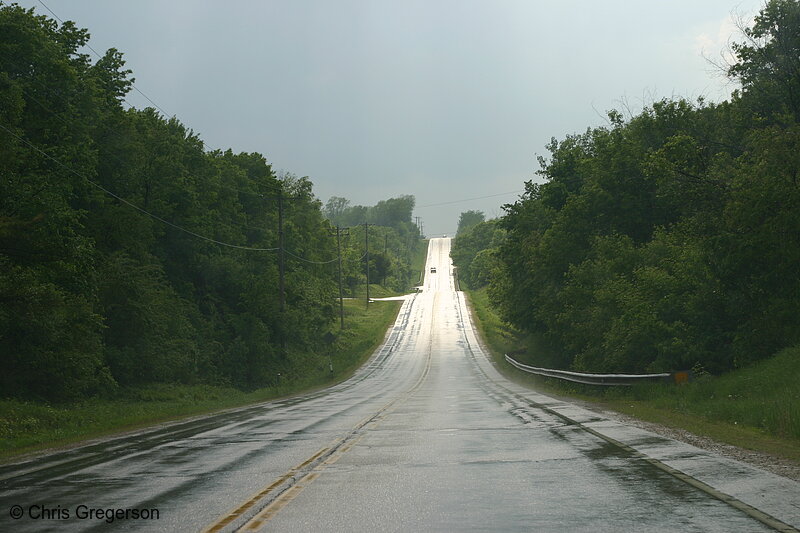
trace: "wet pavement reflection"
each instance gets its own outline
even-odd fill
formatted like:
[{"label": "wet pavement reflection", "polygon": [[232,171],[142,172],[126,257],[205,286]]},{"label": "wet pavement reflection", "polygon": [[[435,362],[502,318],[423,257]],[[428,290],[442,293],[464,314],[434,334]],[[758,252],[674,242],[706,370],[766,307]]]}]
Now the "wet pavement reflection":
[{"label": "wet pavement reflection", "polygon": [[[503,379],[481,351],[462,294],[455,291],[449,257],[450,239],[432,239],[422,292],[407,297],[383,347],[352,379],[333,388],[286,401],[274,402],[190,421],[120,439],[103,442],[18,465],[0,467],[0,531],[40,531],[105,530],[200,531],[290,472],[286,492],[270,494],[220,528],[227,531],[242,526],[250,517],[262,515],[257,524],[269,531],[773,531],[744,513],[645,461],[640,450],[650,450],[663,461],[698,461],[698,454],[663,438],[618,425],[570,405],[524,389]],[[121,520],[110,523],[86,520],[9,519],[8,509],[13,505],[29,506],[38,502],[71,510],[82,504],[98,507],[159,508],[159,520]],[[785,502],[775,513],[799,502],[796,482],[771,495]],[[743,476],[710,461],[710,476],[726,476],[735,481]],[[326,447],[328,452],[302,471],[296,467]],[[607,434],[631,447],[618,446],[592,432]]]}]

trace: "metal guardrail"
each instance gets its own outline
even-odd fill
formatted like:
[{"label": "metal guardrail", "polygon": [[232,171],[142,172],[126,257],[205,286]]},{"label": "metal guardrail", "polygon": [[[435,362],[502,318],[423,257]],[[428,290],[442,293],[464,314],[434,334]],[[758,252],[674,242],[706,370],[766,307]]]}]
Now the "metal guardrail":
[{"label": "metal guardrail", "polygon": [[689,371],[683,371],[667,373],[645,374],[640,375],[634,374],[604,374],[582,373],[535,367],[523,364],[505,354],[505,360],[518,369],[528,373],[590,385],[615,386],[629,386],[644,382],[653,382],[684,383],[689,381],[690,375]]}]

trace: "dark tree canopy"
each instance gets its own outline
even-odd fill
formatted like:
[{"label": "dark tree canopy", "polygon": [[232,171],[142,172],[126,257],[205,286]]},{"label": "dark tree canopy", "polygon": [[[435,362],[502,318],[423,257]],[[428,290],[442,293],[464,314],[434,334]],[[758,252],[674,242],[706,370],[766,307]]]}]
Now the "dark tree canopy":
[{"label": "dark tree canopy", "polygon": [[470,210],[461,213],[459,218],[456,235],[462,234],[466,230],[475,225],[485,221],[485,216],[482,211]]},{"label": "dark tree canopy", "polygon": [[[153,109],[125,109],[122,101],[134,82],[121,53],[112,48],[93,64],[81,51],[89,34],[69,22],[61,24],[15,5],[0,5],[0,333],[1,389],[6,397],[67,401],[114,391],[117,387],[150,383],[213,383],[252,389],[273,383],[278,372],[289,379],[297,373],[295,359],[323,351],[322,334],[334,325],[337,272],[335,241],[308,179],[274,172],[262,154],[206,151],[202,140],[176,118],[165,118]],[[409,276],[402,268],[417,241],[384,241],[380,231],[373,227],[376,250],[388,252],[372,262],[389,284],[402,285]],[[278,252],[278,195],[282,200],[286,266],[286,310],[280,311]],[[413,196],[382,203],[381,218],[397,224],[410,223]],[[356,284],[364,282],[356,237],[343,262]],[[346,212],[347,200],[328,202],[326,214]]]},{"label": "dark tree canopy", "polygon": [[749,96],[757,112],[766,117],[774,117],[787,113],[791,115],[794,121],[800,120],[800,4],[795,0],[770,0],[755,19],[752,27],[744,29],[745,41],[731,45],[738,61],[729,68],[728,74],[741,82],[744,93]]},{"label": "dark tree canopy", "polygon": [[[508,233],[496,249],[477,242],[468,231],[457,239],[453,255],[471,270],[481,254],[490,256],[489,293],[506,320],[529,335],[541,349],[531,357],[561,366],[590,371],[647,372],[698,366],[719,373],[764,358],[800,342],[800,183],[800,4],[795,0],[770,0],[734,50],[738,59],[728,73],[743,85],[729,100],[718,104],[680,100],[660,100],[627,121],[617,112],[609,113],[610,125],[550,142],[548,158],[540,158],[542,184],[527,183],[523,198],[509,206],[499,224]],[[472,248],[471,264],[458,254]]]},{"label": "dark tree canopy", "polygon": [[415,202],[414,196],[406,195],[380,201],[374,206],[351,206],[348,199],[334,196],[329,199],[323,211],[325,216],[332,225],[350,229],[348,235],[344,241],[345,253],[352,258],[361,257],[361,267],[356,267],[353,261],[348,262],[344,270],[344,276],[347,281],[348,289],[352,294],[357,285],[366,281],[366,243],[364,223],[369,224],[370,256],[369,268],[372,281],[379,280],[383,285],[400,292],[416,282],[415,275],[411,270],[410,257],[419,244],[420,233],[418,227],[411,221]]}]

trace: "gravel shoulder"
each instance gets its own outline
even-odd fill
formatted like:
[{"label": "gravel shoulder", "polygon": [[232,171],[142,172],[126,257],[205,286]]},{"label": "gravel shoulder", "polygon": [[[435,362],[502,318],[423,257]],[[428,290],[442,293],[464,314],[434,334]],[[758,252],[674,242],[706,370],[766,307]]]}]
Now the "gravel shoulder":
[{"label": "gravel shoulder", "polygon": [[[796,481],[800,482],[800,463],[767,453],[747,449],[714,440],[706,436],[696,434],[683,429],[664,425],[644,420],[611,410],[589,401],[537,390],[537,392],[578,405],[588,410],[594,411],[604,417],[646,430],[664,437],[680,441],[734,460],[743,462],[771,473]],[[530,383],[504,370],[495,357],[489,357],[492,363],[498,371],[509,379],[523,386],[536,390]],[[493,354],[492,350],[488,348],[486,341],[480,331],[476,327],[476,336],[483,351],[487,354]],[[469,305],[470,318],[473,324],[478,322],[473,306]]]},{"label": "gravel shoulder", "polygon": [[572,399],[567,401],[578,404],[605,417],[672,439],[683,442],[737,461],[743,462],[772,473],[800,482],[800,465],[793,461],[766,453],[746,449],[717,441],[705,436],[695,434],[680,428],[670,427],[632,417],[628,415],[600,407],[590,402]]}]

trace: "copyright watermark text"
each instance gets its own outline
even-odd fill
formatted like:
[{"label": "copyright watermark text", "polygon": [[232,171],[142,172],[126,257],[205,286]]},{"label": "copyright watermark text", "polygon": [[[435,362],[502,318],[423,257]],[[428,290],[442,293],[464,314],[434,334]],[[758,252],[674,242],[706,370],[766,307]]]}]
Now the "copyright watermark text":
[{"label": "copyright watermark text", "polygon": [[147,521],[160,519],[160,511],[156,508],[130,508],[96,507],[89,505],[81,504],[74,507],[66,507],[59,505],[32,504],[27,506],[15,505],[11,506],[9,512],[10,517],[15,520],[26,519],[32,520],[55,521],[77,520],[84,521],[104,522],[109,524],[119,521]]}]

